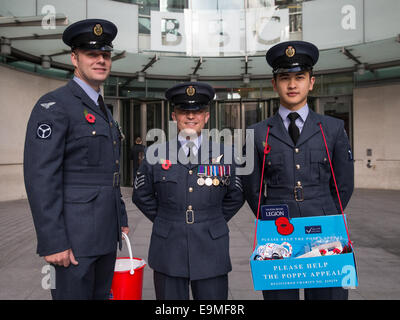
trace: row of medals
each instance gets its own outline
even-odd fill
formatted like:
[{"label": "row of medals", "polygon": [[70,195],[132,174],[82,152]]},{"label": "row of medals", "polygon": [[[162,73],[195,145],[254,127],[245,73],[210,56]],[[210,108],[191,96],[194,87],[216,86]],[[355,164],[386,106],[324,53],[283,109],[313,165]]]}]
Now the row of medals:
[{"label": "row of medals", "polygon": [[[230,183],[230,167],[229,165],[225,166],[199,166],[198,172],[197,175],[199,177],[197,180],[197,184],[200,186],[206,185],[207,186],[213,186],[211,185],[218,186],[224,186],[224,185],[228,186]],[[220,175],[220,177],[218,177],[218,172]],[[215,173],[211,174],[209,174],[213,172]],[[214,168],[218,168],[218,170],[216,169]],[[201,169],[204,168],[204,170]]]}]

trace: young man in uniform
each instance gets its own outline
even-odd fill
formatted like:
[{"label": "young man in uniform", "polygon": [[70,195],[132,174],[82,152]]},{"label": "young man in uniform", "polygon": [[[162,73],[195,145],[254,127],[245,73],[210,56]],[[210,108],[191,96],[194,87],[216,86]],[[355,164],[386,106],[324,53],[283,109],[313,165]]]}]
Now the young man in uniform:
[{"label": "young man in uniform", "polygon": [[[273,69],[273,78],[272,83],[275,91],[279,94],[280,102],[279,112],[272,117],[248,128],[254,130],[254,170],[252,174],[243,177],[245,189],[245,196],[254,214],[257,214],[260,183],[266,136],[269,127],[268,143],[271,152],[266,156],[263,185],[267,189],[262,193],[261,204],[288,204],[290,218],[299,217],[341,214],[341,211],[334,184],[321,130],[319,125],[321,124],[326,138],[343,207],[345,208],[351,197],[354,186],[354,166],[348,138],[344,128],[343,121],[327,116],[319,115],[308,108],[307,99],[308,93],[312,90],[315,80],[312,73],[312,68],[318,60],[319,54],[317,47],[310,43],[302,41],[289,41],[274,46],[267,52],[266,57],[269,64]],[[348,291],[342,288],[318,288],[314,289],[305,289],[305,299],[348,299]],[[299,290],[273,290],[263,291],[264,299],[299,299]]]},{"label": "young man in uniform", "polygon": [[[167,150],[166,159],[160,159],[162,163],[150,164],[148,153],[138,170],[134,186],[133,201],[137,206],[153,223],[153,227],[148,259],[149,265],[154,271],[154,282],[157,299],[189,299],[189,286],[190,284],[194,299],[212,299],[225,300],[228,296],[228,272],[232,270],[229,252],[229,231],[227,223],[237,212],[244,203],[241,179],[235,175],[235,164],[224,158],[222,145],[208,142],[208,137],[203,137],[201,132],[210,117],[206,108],[215,95],[213,88],[206,83],[190,82],[176,85],[166,92],[166,97],[174,107],[172,118],[177,124],[178,138],[160,145],[159,149]],[[169,151],[171,143],[177,145],[176,151]],[[213,157],[212,150],[218,151],[218,157]],[[206,160],[199,164],[199,159]]]},{"label": "young man in uniform", "polygon": [[68,84],[41,97],[33,108],[27,127],[24,156],[24,172],[25,184],[37,235],[37,253],[56,268],[55,288],[51,291],[53,299],[108,299],[115,262],[118,240],[121,248],[121,231],[129,232],[125,207],[121,197],[119,167],[121,133],[110,113],[105,107],[100,91],[100,86],[107,78],[111,69],[112,41],[118,32],[116,26],[109,21],[97,19],[88,19],[71,24],[63,33],[63,42],[72,48],[71,61],[75,68],[74,77]]}]

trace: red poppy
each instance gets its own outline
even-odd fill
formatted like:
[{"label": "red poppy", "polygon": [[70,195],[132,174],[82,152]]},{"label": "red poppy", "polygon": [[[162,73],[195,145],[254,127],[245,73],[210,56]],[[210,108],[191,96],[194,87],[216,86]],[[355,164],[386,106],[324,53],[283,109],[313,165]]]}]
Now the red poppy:
[{"label": "red poppy", "polygon": [[89,113],[88,113],[85,118],[86,118],[86,119],[88,122],[93,124],[94,122],[95,124],[95,116]]},{"label": "red poppy", "polygon": [[168,159],[166,160],[162,163],[162,168],[165,170],[169,170],[169,169],[171,165],[170,159],[169,161]]}]

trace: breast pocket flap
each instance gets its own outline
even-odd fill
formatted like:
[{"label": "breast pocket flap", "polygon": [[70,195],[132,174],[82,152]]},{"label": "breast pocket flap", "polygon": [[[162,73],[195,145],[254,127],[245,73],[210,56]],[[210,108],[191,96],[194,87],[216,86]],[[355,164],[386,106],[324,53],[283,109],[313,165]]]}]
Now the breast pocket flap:
[{"label": "breast pocket flap", "polygon": [[213,239],[217,239],[229,233],[229,229],[225,221],[211,225],[210,229],[209,227],[209,232],[211,236]]}]

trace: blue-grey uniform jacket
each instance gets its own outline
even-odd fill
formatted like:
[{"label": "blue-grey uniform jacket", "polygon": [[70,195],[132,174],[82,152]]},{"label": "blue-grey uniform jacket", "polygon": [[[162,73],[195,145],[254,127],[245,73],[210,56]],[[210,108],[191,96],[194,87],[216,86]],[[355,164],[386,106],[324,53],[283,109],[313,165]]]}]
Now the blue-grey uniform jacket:
[{"label": "blue-grey uniform jacket", "polygon": [[254,169],[251,175],[243,176],[245,197],[256,216],[257,210],[261,175],[267,126],[270,126],[268,144],[271,148],[266,157],[264,173],[264,185],[267,189],[262,192],[261,204],[288,204],[290,217],[329,215],[341,213],[336,191],[334,184],[323,138],[319,125],[321,123],[326,138],[343,208],[345,208],[351,197],[354,187],[354,165],[348,138],[344,128],[344,121],[327,116],[320,115],[310,110],[298,141],[295,146],[284,125],[282,119],[278,113],[272,117],[248,128],[254,130]]},{"label": "blue-grey uniform jacket", "polygon": [[[231,174],[229,186],[201,186],[197,184],[198,165],[180,163],[175,156],[167,154],[167,159],[173,162],[168,169],[163,169],[161,164],[151,165],[146,157],[142,163],[137,173],[133,195],[133,201],[142,212],[153,222],[153,226],[148,258],[149,266],[156,271],[175,277],[182,277],[196,280],[210,278],[226,274],[232,269],[229,253],[229,231],[227,223],[237,212],[244,203],[241,179],[235,175],[235,164],[231,164]],[[211,145],[208,160],[211,166]],[[201,160],[201,147],[198,154]],[[219,164],[223,164],[223,158]],[[169,141],[166,145],[168,150]]]},{"label": "blue-grey uniform jacket", "polygon": [[[37,235],[37,251],[40,256],[50,255],[71,248],[75,256],[95,256],[109,253],[116,250],[121,231],[121,226],[127,226],[127,217],[125,207],[121,197],[119,182],[120,132],[109,110],[107,118],[77,83],[71,79],[68,84],[41,97],[33,108],[27,127],[24,156],[24,171],[25,185]],[[95,121],[92,125],[86,118],[87,113],[95,117]]]}]

